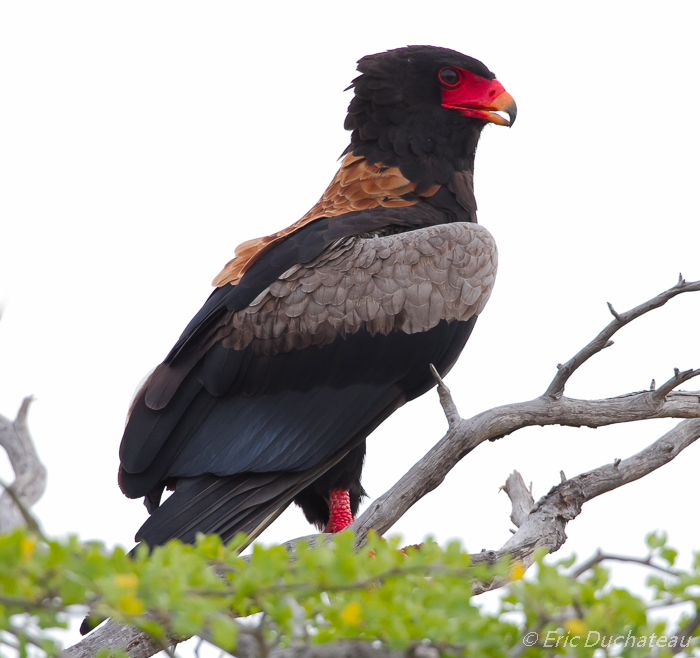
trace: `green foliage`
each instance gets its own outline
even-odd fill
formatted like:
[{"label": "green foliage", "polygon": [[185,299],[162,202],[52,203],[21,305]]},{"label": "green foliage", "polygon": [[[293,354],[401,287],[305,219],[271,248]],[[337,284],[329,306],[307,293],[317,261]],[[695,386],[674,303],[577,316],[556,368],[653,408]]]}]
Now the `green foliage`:
[{"label": "green foliage", "polygon": [[[654,633],[656,656],[672,655],[658,640],[660,636],[670,639],[676,630],[649,618],[647,602],[626,590],[612,586],[607,570],[599,562],[574,579],[574,559],[548,563],[538,554],[532,575],[523,580],[524,567],[519,564],[475,565],[456,542],[442,548],[429,540],[416,550],[399,551],[397,539],[386,541],[373,537],[357,552],[353,535],[344,532],[317,546],[298,545],[293,557],[281,546],[265,548],[256,545],[248,559],[237,555],[242,539],[224,546],[217,536],[199,537],[195,547],[174,541],[149,553],[144,547],[129,557],[120,547],[110,551],[99,544],[83,544],[73,537],[63,541],[45,540],[23,529],[0,537],[0,631],[0,642],[24,657],[30,644],[48,655],[57,655],[58,647],[45,636],[48,629],[65,627],[67,614],[82,615],[88,603],[93,614],[131,624],[166,644],[166,637],[200,635],[227,652],[234,652],[239,633],[253,633],[260,643],[284,647],[295,641],[327,643],[346,639],[383,642],[392,649],[405,649],[428,642],[446,654],[503,658],[513,651],[525,657],[542,655],[544,644],[552,655],[587,656],[620,638],[612,654],[632,657],[649,655],[649,637]],[[654,534],[647,536],[651,562],[659,566],[647,582],[657,606],[685,602],[700,606],[700,558],[696,555],[691,571],[672,570],[678,554],[666,545],[666,536]],[[511,579],[503,591],[500,610],[491,614],[481,609],[471,595],[473,581],[489,582]],[[97,658],[124,656],[123,652],[102,650]],[[237,619],[253,616],[244,626]]]}]

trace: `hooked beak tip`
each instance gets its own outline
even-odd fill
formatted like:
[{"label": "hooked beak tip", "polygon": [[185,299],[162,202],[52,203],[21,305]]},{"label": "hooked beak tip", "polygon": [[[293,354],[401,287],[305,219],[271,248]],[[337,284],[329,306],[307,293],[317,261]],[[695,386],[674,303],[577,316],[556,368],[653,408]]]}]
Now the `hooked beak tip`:
[{"label": "hooked beak tip", "polygon": [[508,114],[509,120],[509,127],[512,127],[515,122],[517,115],[517,106],[514,100],[503,110]]}]

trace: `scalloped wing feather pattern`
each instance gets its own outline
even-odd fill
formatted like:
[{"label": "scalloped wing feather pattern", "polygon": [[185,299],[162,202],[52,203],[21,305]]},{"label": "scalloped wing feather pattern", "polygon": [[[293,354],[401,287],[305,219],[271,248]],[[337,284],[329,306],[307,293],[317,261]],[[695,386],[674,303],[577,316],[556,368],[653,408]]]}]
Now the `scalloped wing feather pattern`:
[{"label": "scalloped wing feather pattern", "polygon": [[470,223],[453,223],[382,237],[344,239],[307,265],[295,265],[261,293],[247,308],[233,313],[226,323],[231,330],[221,343],[225,347],[240,350],[250,346],[256,354],[272,355],[332,343],[338,335],[345,337],[365,328],[372,334],[400,331],[410,334],[426,331],[436,326],[440,321],[463,321],[482,312],[494,285],[497,266],[496,242],[484,227]]}]

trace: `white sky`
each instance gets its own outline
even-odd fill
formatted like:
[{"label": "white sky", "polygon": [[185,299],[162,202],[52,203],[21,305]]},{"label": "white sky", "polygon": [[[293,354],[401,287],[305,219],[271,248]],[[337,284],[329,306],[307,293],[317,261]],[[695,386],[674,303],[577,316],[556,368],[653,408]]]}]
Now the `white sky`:
[{"label": "white sky", "polygon": [[[0,4],[0,294],[6,311],[0,323],[0,412],[13,417],[23,395],[36,394],[29,424],[50,478],[47,493],[35,509],[49,534],[73,533],[127,546],[147,514],[140,502],[124,499],[116,484],[117,452],[127,405],[139,380],[161,360],[210,292],[210,282],[242,241],[287,227],[312,206],[330,181],[349,136],[342,127],[356,60],[363,55],[409,44],[445,45],[483,60],[515,98],[520,112],[512,131],[491,125],[484,132],[475,163],[479,219],[497,238],[501,266],[494,294],[449,382],[463,417],[496,405],[533,398],[545,389],[556,368],[609,322],[606,300],[623,311],[673,285],[680,271],[689,279],[700,279],[700,218],[698,212],[698,5],[693,2],[600,2],[260,3],[67,0],[63,2],[10,2]],[[540,496],[560,479],[635,453],[673,425],[673,420],[602,429],[532,428],[478,448],[453,471],[441,488],[416,505],[394,528],[411,544],[430,534],[442,541],[458,536],[471,551],[501,546],[509,536],[509,503],[499,487],[516,467]],[[560,554],[587,555],[599,546],[618,553],[641,554],[645,532],[661,527],[684,553],[698,547],[697,464],[700,448],[697,444],[655,474],[586,505]],[[570,396],[600,398],[642,389],[671,376],[673,367],[698,367],[699,295],[676,300],[618,334],[615,345],[583,368],[566,388]],[[443,435],[446,424],[434,391],[398,412],[370,438],[363,484],[373,497],[381,494]],[[271,543],[311,532],[299,510],[287,511],[262,537]],[[0,476],[10,478],[9,466],[0,460]]]}]

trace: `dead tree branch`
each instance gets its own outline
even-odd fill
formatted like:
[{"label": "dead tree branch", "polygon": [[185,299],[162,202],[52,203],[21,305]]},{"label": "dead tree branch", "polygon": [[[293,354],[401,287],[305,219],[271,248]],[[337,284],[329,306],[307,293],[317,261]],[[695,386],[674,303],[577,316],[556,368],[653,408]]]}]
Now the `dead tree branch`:
[{"label": "dead tree branch", "polygon": [[[680,384],[700,374],[700,370],[675,371],[674,376],[656,390],[637,392],[600,400],[579,400],[563,396],[565,384],[575,371],[592,356],[611,345],[610,339],[619,329],[642,315],[663,305],[678,294],[700,290],[700,282],[686,283],[681,276],[678,285],[624,314],[611,309],[614,319],[595,339],[559,368],[557,374],[541,396],[531,401],[501,406],[462,420],[448,389],[438,376],[438,393],[449,424],[448,433],[388,491],[374,502],[349,528],[356,533],[358,545],[364,544],[370,528],[382,536],[420,499],[440,485],[449,471],[463,458],[483,442],[502,438],[524,427],[552,425],[596,427],[656,418],[686,419],[649,446],[632,457],[603,466],[559,483],[533,506],[530,493],[519,475],[514,473],[504,487],[512,502],[511,518],[518,529],[499,550],[485,551],[472,556],[473,563],[495,563],[505,557],[520,561],[525,568],[532,564],[534,551],[540,546],[550,552],[557,551],[566,540],[565,528],[567,523],[578,516],[584,503],[602,494],[645,476],[670,461],[700,437],[700,391],[686,392],[673,390]],[[146,658],[160,650],[148,636],[110,622],[65,652],[73,658],[93,656],[97,649],[106,646],[125,649],[131,657]],[[312,543],[327,536],[316,535],[291,541],[285,545],[291,550],[302,539]],[[475,594],[501,586],[505,583],[500,581],[475,587]],[[324,657],[336,654],[320,652]]]},{"label": "dead tree branch", "polygon": [[[552,552],[557,551],[566,540],[565,528],[567,523],[578,516],[584,503],[600,495],[643,477],[670,461],[700,437],[700,419],[684,420],[652,444],[630,458],[605,465],[567,480],[555,486],[533,506],[531,494],[517,470],[508,478],[504,489],[511,499],[513,511],[510,517],[519,529],[499,550],[489,550],[471,556],[474,564],[495,564],[506,557],[520,562],[525,569],[532,565],[535,550],[540,547]],[[110,620],[95,632],[64,652],[70,658],[90,658],[103,646],[123,649],[133,658],[147,658],[162,650],[162,646],[146,635],[132,628],[124,627]],[[501,587],[509,582],[507,578],[499,578],[490,583],[476,583],[473,589],[475,595]],[[337,655],[334,650],[322,651],[312,654],[330,658]],[[618,556],[607,556],[611,559],[619,559]],[[296,656],[296,652],[290,652],[288,656]],[[379,651],[377,658],[385,655]],[[587,563],[587,569],[594,565]],[[300,541],[296,539],[290,546]]]},{"label": "dead tree branch", "polygon": [[27,525],[26,513],[42,496],[46,487],[46,470],[39,459],[27,426],[27,413],[33,398],[26,396],[21,405],[16,418],[13,422],[0,414],[0,444],[6,451],[16,479],[0,496],[0,533],[8,532],[18,526]]},{"label": "dead tree branch", "polygon": [[602,400],[580,400],[563,397],[555,400],[545,395],[532,401],[501,406],[461,421],[452,429],[387,492],[373,502],[351,527],[362,538],[371,528],[381,535],[388,531],[416,502],[439,486],[452,468],[465,456],[483,442],[501,438],[524,427],[554,425],[596,427],[656,418],[700,418],[700,392],[671,392],[662,400],[656,399],[651,390]]},{"label": "dead tree branch", "polygon": [[596,553],[588,560],[575,569],[569,577],[575,580],[588,570],[605,561],[615,561],[639,564],[672,576],[677,576],[677,573],[672,570],[661,566],[652,561],[652,557],[651,553],[646,559],[638,558],[627,556],[605,553],[598,549]]},{"label": "dead tree branch", "polygon": [[[449,425],[448,433],[387,492],[376,500],[351,526],[361,540],[371,528],[382,535],[401,518],[412,505],[440,485],[449,471],[466,455],[483,442],[502,438],[524,427],[553,425],[597,427],[656,418],[700,418],[700,391],[689,392],[673,391],[676,386],[700,374],[700,370],[676,371],[673,377],[657,390],[637,392],[600,400],[579,400],[563,396],[564,385],[575,370],[592,356],[604,349],[610,337],[621,327],[644,314],[663,305],[670,299],[682,293],[700,290],[700,282],[687,283],[681,279],[676,286],[647,302],[618,316],[590,343],[561,368],[543,395],[531,401],[500,406],[476,415],[469,419],[453,420],[459,415],[455,408],[445,407]],[[443,405],[450,392],[445,389],[440,394]]]},{"label": "dead tree branch", "polygon": [[653,298],[624,313],[618,313],[608,301],[608,308],[615,319],[603,329],[594,340],[587,345],[566,363],[558,365],[558,371],[544,395],[556,398],[562,395],[567,381],[578,368],[590,358],[604,349],[612,345],[611,338],[619,329],[641,316],[663,305],[676,296],[687,292],[700,291],[700,281],[692,282],[686,282],[680,274],[676,285]]},{"label": "dead tree branch", "polygon": [[[518,529],[527,521],[534,504],[534,500],[531,492],[526,485],[522,477],[518,471],[514,471],[507,479],[503,489],[511,500],[512,508],[510,519]],[[484,592],[499,588],[505,585],[511,580],[509,576],[497,578],[490,582],[475,582],[472,587],[473,594],[478,595]],[[497,557],[497,551],[483,551],[479,554],[472,555],[472,562],[476,564],[486,562],[494,565],[503,555]],[[534,563],[534,551],[517,559],[525,571]]]},{"label": "dead tree branch", "polygon": [[439,396],[440,402],[448,422],[448,426],[451,428],[455,427],[462,419],[459,413],[450,391],[439,374],[435,366],[431,364],[430,366],[432,374],[437,384],[437,389]]},{"label": "dead tree branch", "polygon": [[503,488],[511,501],[512,505],[512,512],[510,518],[514,525],[519,528],[526,520],[534,504],[531,488],[527,487],[522,477],[518,471],[514,471],[508,478]]},{"label": "dead tree branch", "polygon": [[566,540],[565,528],[567,523],[578,516],[584,503],[594,498],[645,476],[672,460],[686,448],[700,438],[700,419],[684,420],[643,450],[628,458],[615,463],[605,465],[577,476],[555,486],[535,504],[525,521],[499,551],[491,551],[482,558],[483,553],[474,557],[475,561],[496,562],[506,556],[522,561],[532,555],[536,548],[541,547],[550,552],[558,550]]},{"label": "dead tree branch", "polygon": [[101,648],[106,647],[113,649],[122,649],[132,658],[148,658],[162,651],[162,645],[148,635],[133,627],[123,626],[112,620],[108,620],[105,624],[79,642],[63,652],[64,656],[72,658],[93,658]]}]

